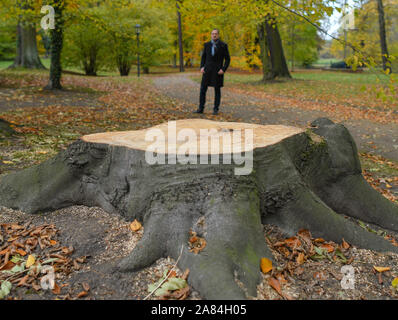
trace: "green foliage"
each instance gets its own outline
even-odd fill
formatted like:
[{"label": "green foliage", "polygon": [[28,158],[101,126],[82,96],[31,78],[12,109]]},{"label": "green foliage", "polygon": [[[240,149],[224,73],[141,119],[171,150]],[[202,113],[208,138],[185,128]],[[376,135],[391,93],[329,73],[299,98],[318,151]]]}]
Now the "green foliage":
[{"label": "green foliage", "polygon": [[[167,276],[168,270],[164,270],[163,277],[156,282],[152,284],[148,285],[148,290],[151,294],[156,288],[156,290],[154,293],[155,296],[161,296],[168,293],[170,291],[174,291],[180,289],[181,289],[187,286],[187,283],[185,279],[175,277],[169,278],[165,281],[165,280]],[[164,283],[161,285],[162,281]]]},{"label": "green foliage", "polygon": [[0,26],[0,60],[11,60],[15,57],[16,49],[16,25],[1,23]]},{"label": "green foliage", "polygon": [[303,21],[294,18],[282,25],[280,30],[283,41],[284,49],[287,60],[294,60],[294,65],[300,65],[304,67],[309,67],[318,60],[319,55],[318,48],[321,48],[322,41],[318,35],[315,27]]},{"label": "green foliage", "polygon": [[65,66],[75,66],[84,70],[87,75],[96,75],[99,70],[106,68],[107,64],[107,46],[108,42],[106,33],[97,27],[95,23],[92,20],[82,17],[71,24],[65,29],[64,40],[64,46],[62,58]]},{"label": "green foliage", "polygon": [[66,65],[82,67],[88,75],[95,75],[98,70],[104,70],[118,68],[121,75],[128,75],[131,65],[135,63],[138,51],[135,24],[141,24],[139,52],[142,67],[146,68],[160,64],[171,54],[169,43],[169,34],[166,22],[168,16],[164,11],[150,5],[150,1],[103,1],[101,5],[93,8],[80,8],[73,20],[66,29],[65,36],[65,45],[63,58]]},{"label": "green foliage", "polygon": [[[151,1],[143,1],[141,2],[132,2],[127,6],[117,2],[113,2],[104,7],[105,13],[102,18],[102,27],[105,31],[110,42],[111,49],[108,53],[113,62],[119,70],[122,75],[127,75],[132,64],[136,61],[138,50],[140,55],[140,63],[143,68],[147,68],[158,65],[166,58],[171,55],[172,51],[169,45],[170,32],[167,27],[169,16],[164,8],[151,6]],[[139,49],[137,43],[136,30],[135,28],[136,24],[140,24]]]}]

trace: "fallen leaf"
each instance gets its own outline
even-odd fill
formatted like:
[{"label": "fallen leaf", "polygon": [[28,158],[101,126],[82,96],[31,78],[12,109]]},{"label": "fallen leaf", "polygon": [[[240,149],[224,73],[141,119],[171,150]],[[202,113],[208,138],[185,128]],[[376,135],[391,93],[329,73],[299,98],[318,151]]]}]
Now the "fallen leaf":
[{"label": "fallen leaf", "polygon": [[168,275],[169,279],[170,278],[176,277],[176,271],[174,270],[170,271],[169,271],[167,275]]},{"label": "fallen leaf", "polygon": [[10,251],[10,248],[8,247],[4,249],[5,250],[0,251],[0,255],[4,255],[5,254],[9,251]]},{"label": "fallen leaf", "polygon": [[12,261],[8,261],[8,262],[4,264],[1,267],[0,265],[0,270],[8,270],[12,269],[15,265]]},{"label": "fallen leaf", "polygon": [[90,287],[88,283],[84,282],[82,284],[83,289],[88,292],[90,289]]},{"label": "fallen leaf", "polygon": [[130,225],[130,229],[134,232],[135,232],[141,229],[142,227],[141,223],[139,222],[135,219]]},{"label": "fallen leaf", "polygon": [[398,277],[397,277],[393,279],[391,284],[393,284],[391,285],[395,288],[398,288]]},{"label": "fallen leaf", "polygon": [[196,243],[194,242],[198,241],[198,237],[194,236],[192,236],[189,240],[190,243]]},{"label": "fallen leaf", "polygon": [[61,289],[57,283],[55,281],[54,286],[54,288],[52,290],[53,294],[58,295],[60,294],[61,290]]},{"label": "fallen leaf", "polygon": [[265,274],[271,271],[273,267],[272,266],[272,261],[270,259],[266,258],[261,258],[260,263],[261,271]]},{"label": "fallen leaf", "polygon": [[280,282],[275,278],[274,277],[270,277],[268,280],[269,285],[275,290],[276,290],[279,295],[283,296],[280,285]]},{"label": "fallen leaf", "polygon": [[346,250],[347,249],[351,246],[343,239],[341,247]]},{"label": "fallen leaf", "polygon": [[86,291],[81,291],[77,296],[77,298],[81,298],[87,296],[88,294],[88,292]]},{"label": "fallen leaf", "polygon": [[25,251],[21,249],[18,249],[14,251],[16,252],[22,256],[24,256],[28,253],[26,252]]},{"label": "fallen leaf", "polygon": [[301,245],[301,241],[299,239],[295,237],[290,237],[292,238],[289,238],[285,240],[285,244],[289,247],[294,249],[295,248],[299,247]]},{"label": "fallen leaf", "polygon": [[381,273],[382,272],[388,271],[392,268],[388,267],[378,267],[374,266],[374,268],[377,272]]},{"label": "fallen leaf", "polygon": [[304,260],[305,256],[301,251],[296,258],[296,261],[298,265],[300,265],[304,263]]},{"label": "fallen leaf", "polygon": [[320,245],[320,247],[326,249],[328,253],[330,253],[334,251],[335,249],[333,245],[329,244],[326,244],[324,243]]},{"label": "fallen leaf", "polygon": [[26,263],[26,268],[28,268],[32,266],[35,262],[35,257],[33,255],[29,255],[27,260]]}]

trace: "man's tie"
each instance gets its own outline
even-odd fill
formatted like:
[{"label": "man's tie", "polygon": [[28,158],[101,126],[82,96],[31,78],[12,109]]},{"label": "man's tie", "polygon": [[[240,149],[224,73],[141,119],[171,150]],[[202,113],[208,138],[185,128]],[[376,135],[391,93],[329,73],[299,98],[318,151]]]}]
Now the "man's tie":
[{"label": "man's tie", "polygon": [[214,56],[215,52],[215,44],[213,41],[212,46],[212,56]]}]

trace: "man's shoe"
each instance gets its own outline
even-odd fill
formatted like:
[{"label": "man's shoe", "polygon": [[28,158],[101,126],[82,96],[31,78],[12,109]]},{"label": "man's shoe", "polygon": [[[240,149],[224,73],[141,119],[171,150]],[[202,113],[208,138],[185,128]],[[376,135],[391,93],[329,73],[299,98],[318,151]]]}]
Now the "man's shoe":
[{"label": "man's shoe", "polygon": [[213,113],[213,115],[218,115],[218,110],[214,110]]},{"label": "man's shoe", "polygon": [[203,114],[203,110],[199,109],[193,112],[194,113]]}]

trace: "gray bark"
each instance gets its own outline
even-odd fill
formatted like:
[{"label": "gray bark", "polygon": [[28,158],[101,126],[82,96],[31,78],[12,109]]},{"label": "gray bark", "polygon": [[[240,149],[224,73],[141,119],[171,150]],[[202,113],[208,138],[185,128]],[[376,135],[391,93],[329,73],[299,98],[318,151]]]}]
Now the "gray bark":
[{"label": "gray bark", "polygon": [[29,23],[19,22],[17,28],[17,47],[16,56],[13,64],[8,68],[16,68],[20,67],[22,68],[41,69],[45,69],[39,57],[38,53],[36,35],[36,29],[34,24]]}]

